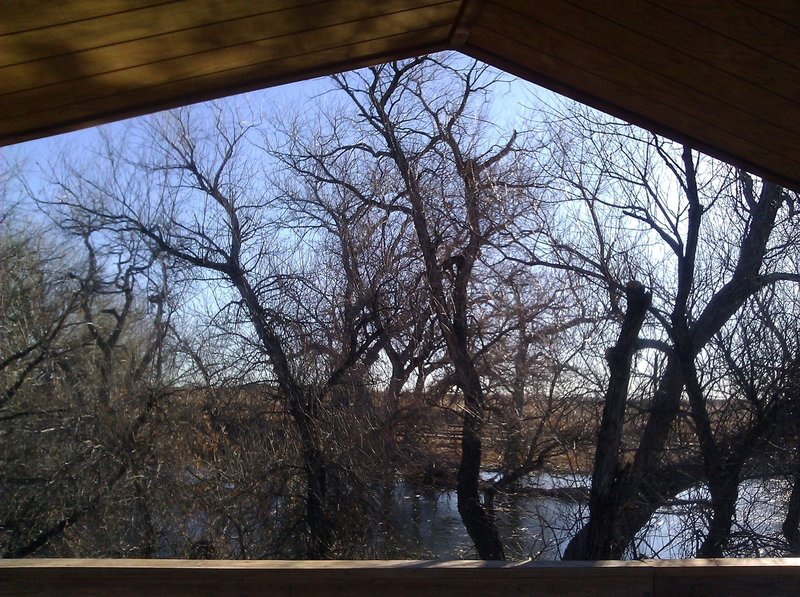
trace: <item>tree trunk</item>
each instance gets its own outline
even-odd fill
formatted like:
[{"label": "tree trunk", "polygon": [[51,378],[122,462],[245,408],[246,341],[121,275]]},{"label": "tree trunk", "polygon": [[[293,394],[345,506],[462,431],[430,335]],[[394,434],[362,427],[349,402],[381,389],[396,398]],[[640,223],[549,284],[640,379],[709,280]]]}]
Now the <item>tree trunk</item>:
[{"label": "tree trunk", "polygon": [[306,498],[306,514],[310,537],[308,552],[308,558],[319,559],[327,557],[330,545],[330,529],[327,519],[326,509],[327,495],[327,473],[323,456],[318,439],[316,414],[318,409],[319,397],[314,395],[307,396],[307,392],[298,382],[291,370],[288,359],[280,339],[269,323],[269,319],[256,294],[240,268],[230,273],[230,277],[248,308],[250,319],[255,328],[265,352],[269,358],[279,385],[287,398],[290,414],[297,428],[300,440],[307,485]]},{"label": "tree trunk", "polygon": [[309,545],[307,549],[307,559],[326,559],[329,555],[331,530],[328,521],[326,509],[327,495],[327,473],[322,453],[319,447],[316,430],[316,422],[301,396],[290,397],[290,412],[299,432],[302,450],[303,462],[307,485],[306,490],[306,514],[309,533]]},{"label": "tree trunk", "polygon": [[617,518],[623,495],[621,491],[619,459],[632,358],[635,351],[639,333],[651,301],[651,296],[640,283],[630,282],[626,290],[627,309],[617,342],[607,356],[610,369],[609,385],[604,398],[604,408],[597,443],[589,504],[590,518],[584,530],[573,538],[565,551],[564,559],[593,560],[610,558],[617,528]]},{"label": "tree trunk", "polygon": [[518,336],[514,356],[514,374],[511,391],[512,405],[510,417],[505,413],[507,418],[506,423],[508,431],[508,442],[505,450],[506,454],[504,466],[507,471],[514,471],[522,467],[524,459],[523,432],[522,422],[525,416],[526,383],[529,373],[526,366],[527,354],[529,346],[525,321],[521,318],[517,330]]},{"label": "tree trunk", "polygon": [[697,553],[698,557],[722,558],[730,536],[730,531],[735,513],[736,501],[738,497],[738,480],[744,457],[736,458],[741,450],[730,456],[725,456],[724,451],[715,439],[711,420],[706,407],[703,390],[699,382],[696,369],[693,361],[683,362],[688,397],[706,473],[708,488],[711,495],[712,512],[709,522],[709,531]]},{"label": "tree trunk", "polygon": [[308,481],[307,486],[306,507],[310,536],[310,543],[307,553],[309,559],[324,559],[329,556],[330,546],[330,528],[328,524],[325,505],[327,490],[326,470],[320,456],[318,450],[304,451],[304,464]]},{"label": "tree trunk", "polygon": [[482,392],[477,374],[470,376],[469,387],[463,387],[465,408],[464,419],[462,430],[462,450],[458,476],[457,492],[459,513],[481,559],[488,560],[504,560],[503,548],[492,513],[481,505],[479,485],[482,447],[481,440],[483,421]]},{"label": "tree trunk", "polygon": [[698,558],[719,558],[724,557],[724,552],[729,542],[731,529],[735,515],[736,505],[738,497],[739,475],[739,468],[733,470],[722,470],[713,478],[708,480],[712,505],[712,513],[709,525],[709,531],[697,553]]},{"label": "tree trunk", "polygon": [[404,386],[408,379],[408,371],[406,365],[394,350],[390,349],[385,351],[391,363],[391,375],[387,389],[387,402],[391,409],[391,416],[393,417],[398,414],[401,408],[401,393]]}]

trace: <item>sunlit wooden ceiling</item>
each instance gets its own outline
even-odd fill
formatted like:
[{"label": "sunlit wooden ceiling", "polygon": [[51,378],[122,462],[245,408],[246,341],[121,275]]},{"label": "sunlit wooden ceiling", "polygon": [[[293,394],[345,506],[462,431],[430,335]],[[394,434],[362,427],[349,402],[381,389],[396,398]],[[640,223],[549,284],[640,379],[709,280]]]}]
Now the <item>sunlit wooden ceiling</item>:
[{"label": "sunlit wooden ceiling", "polygon": [[69,0],[0,0],[0,143],[5,145],[162,109],[402,57],[450,48],[459,50],[606,111],[651,128],[791,186],[800,189],[800,0]]}]

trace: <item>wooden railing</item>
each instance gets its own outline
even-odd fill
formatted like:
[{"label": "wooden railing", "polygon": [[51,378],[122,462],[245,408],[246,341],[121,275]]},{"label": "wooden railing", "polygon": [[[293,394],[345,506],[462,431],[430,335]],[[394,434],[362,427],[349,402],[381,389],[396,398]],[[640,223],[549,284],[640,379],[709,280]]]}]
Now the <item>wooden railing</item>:
[{"label": "wooden railing", "polygon": [[19,597],[41,595],[93,597],[97,596],[126,597],[135,595],[189,597],[232,595],[239,597],[263,595],[344,595],[389,597],[399,595],[442,597],[536,595],[565,597],[591,595],[610,595],[644,597],[717,595],[754,597],[763,595],[800,596],[800,560],[786,559],[693,560],[611,562],[547,562],[496,563],[473,561],[244,561],[77,559],[26,559],[22,560],[0,560],[0,595]]}]

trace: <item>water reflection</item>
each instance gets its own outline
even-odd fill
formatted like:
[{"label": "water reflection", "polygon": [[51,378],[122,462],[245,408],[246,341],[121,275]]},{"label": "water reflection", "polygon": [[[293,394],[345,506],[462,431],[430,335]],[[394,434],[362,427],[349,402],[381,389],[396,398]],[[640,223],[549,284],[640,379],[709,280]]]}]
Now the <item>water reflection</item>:
[{"label": "water reflection", "polygon": [[[497,496],[495,506],[499,528],[509,559],[559,559],[569,539],[577,530],[584,515],[585,505],[567,491],[560,499],[543,493],[555,490],[585,487],[585,479],[578,477],[555,477],[547,474],[529,478],[521,493]],[[446,559],[451,558],[474,558],[477,554],[458,514],[456,492],[452,490],[440,490],[399,481],[394,488],[393,497],[394,508],[391,515],[393,539],[399,549],[405,549],[410,557]]]},{"label": "water reflection", "polygon": [[[458,514],[456,490],[414,484],[401,479],[376,491],[381,495],[378,509],[370,519],[378,522],[365,533],[370,537],[361,545],[367,557],[395,559],[473,559],[478,556]],[[559,560],[571,539],[586,522],[589,478],[583,475],[543,473],[526,478],[516,492],[495,497],[496,518],[507,557],[512,560],[536,559]],[[785,543],[781,531],[787,497],[791,488],[786,479],[755,479],[742,482],[729,552],[731,556],[782,556]],[[707,520],[710,495],[703,485],[678,494],[669,505],[658,510],[637,537],[627,558],[692,558],[707,532]],[[161,557],[176,557],[182,545],[189,543],[197,557],[212,557],[201,550],[212,537],[225,536],[233,557],[247,557],[246,544],[268,544],[272,530],[264,525],[263,511],[253,506],[252,511],[244,513],[246,536],[230,525],[219,525],[225,518],[202,512],[189,516],[163,536],[157,554]],[[284,503],[278,498],[266,520],[281,516]],[[496,473],[485,472],[482,480],[490,482]],[[361,557],[360,551],[348,557]]]},{"label": "water reflection", "polygon": [[[508,559],[559,560],[570,539],[585,522],[588,512],[586,501],[588,480],[585,476],[540,474],[527,479],[519,493],[496,497],[496,516]],[[394,547],[404,558],[476,558],[475,550],[458,514],[456,491],[413,485],[400,480],[393,489],[390,531]],[[660,509],[638,535],[629,557],[658,558],[692,558],[707,531],[706,508],[709,499],[707,488],[700,486],[676,495],[674,505]],[[747,480],[741,484],[731,555],[772,555],[752,546],[781,542],[782,506],[790,488],[781,479]],[[488,480],[493,473],[484,473],[484,480]]]}]

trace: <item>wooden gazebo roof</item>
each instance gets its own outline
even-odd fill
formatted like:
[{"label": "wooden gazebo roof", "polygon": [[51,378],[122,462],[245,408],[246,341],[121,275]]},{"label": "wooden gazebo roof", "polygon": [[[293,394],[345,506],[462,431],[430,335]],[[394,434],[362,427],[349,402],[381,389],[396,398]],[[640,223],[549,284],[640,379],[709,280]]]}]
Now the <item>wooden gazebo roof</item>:
[{"label": "wooden gazebo roof", "polygon": [[793,0],[158,0],[5,0],[0,15],[0,143],[9,144],[162,109],[402,57],[450,48],[486,61],[549,88],[692,145],[795,188],[800,188],[800,2]]}]

